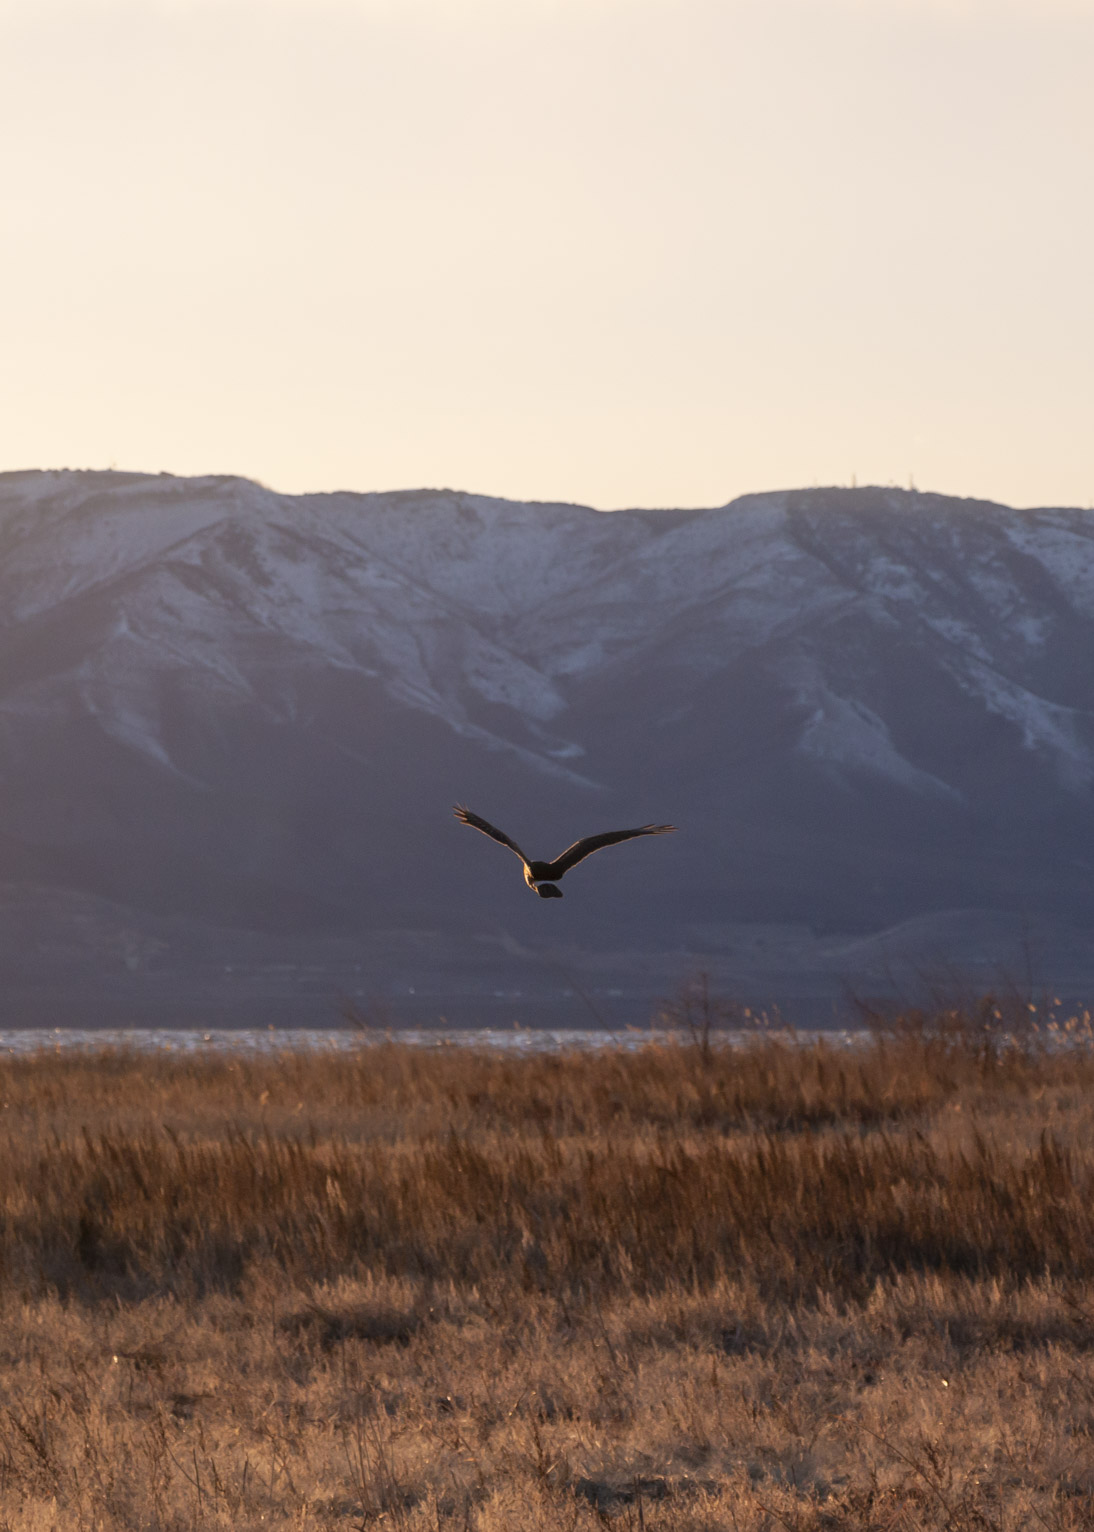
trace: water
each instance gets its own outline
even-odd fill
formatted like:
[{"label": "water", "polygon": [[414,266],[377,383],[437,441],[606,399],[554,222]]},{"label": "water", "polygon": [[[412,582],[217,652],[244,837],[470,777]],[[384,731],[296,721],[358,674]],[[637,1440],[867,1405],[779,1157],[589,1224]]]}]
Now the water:
[{"label": "water", "polygon": [[[0,1054],[23,1056],[43,1052],[100,1051],[120,1049],[145,1053],[170,1052],[189,1054],[214,1052],[271,1056],[288,1051],[352,1053],[390,1041],[421,1048],[455,1047],[524,1054],[620,1049],[635,1050],[651,1043],[686,1042],[688,1035],[640,1028],[617,1031],[569,1029],[401,1029],[387,1033],[313,1029],[224,1029],[200,1030],[138,1028],[106,1030],[78,1029],[0,1029]],[[870,1035],[863,1031],[829,1030],[762,1034],[792,1039],[800,1045],[822,1038],[833,1046],[854,1046]],[[756,1031],[714,1033],[711,1041],[738,1046],[757,1037]]]}]

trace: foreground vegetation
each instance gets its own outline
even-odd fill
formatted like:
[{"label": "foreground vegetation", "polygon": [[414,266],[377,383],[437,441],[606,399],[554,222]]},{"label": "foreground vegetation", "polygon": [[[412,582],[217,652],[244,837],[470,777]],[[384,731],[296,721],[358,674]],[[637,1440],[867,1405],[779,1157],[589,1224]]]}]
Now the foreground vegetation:
[{"label": "foreground vegetation", "polygon": [[357,1055],[205,1056],[47,1053],[0,1063],[0,1529],[365,1528],[436,1529],[789,1529],[1094,1527],[1094,1052],[1032,1031],[1019,1047],[1000,1042],[992,1010],[891,1025],[860,1050],[762,1037],[734,1051],[694,1041],[597,1055],[518,1057],[364,1044]]}]

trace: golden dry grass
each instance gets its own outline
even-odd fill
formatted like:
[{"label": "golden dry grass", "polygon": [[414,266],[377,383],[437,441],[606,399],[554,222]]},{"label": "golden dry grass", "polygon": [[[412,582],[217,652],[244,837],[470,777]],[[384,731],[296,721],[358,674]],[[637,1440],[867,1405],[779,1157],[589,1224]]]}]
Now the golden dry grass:
[{"label": "golden dry grass", "polygon": [[523,1057],[366,1045],[356,1055],[42,1055],[0,1063],[0,1529],[393,1528],[485,1532],[555,1528],[701,1529],[1094,1528],[1094,1055],[1087,1047],[1000,1046],[986,1012],[893,1026],[858,1051],[760,1037],[744,1050],[685,1044],[588,1055]]}]

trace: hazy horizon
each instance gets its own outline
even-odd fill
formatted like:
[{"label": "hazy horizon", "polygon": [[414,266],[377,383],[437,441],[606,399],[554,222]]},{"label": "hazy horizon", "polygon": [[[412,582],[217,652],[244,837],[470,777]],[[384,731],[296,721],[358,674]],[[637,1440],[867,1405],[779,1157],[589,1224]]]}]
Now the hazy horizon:
[{"label": "hazy horizon", "polygon": [[1086,0],[677,0],[474,0],[455,11],[440,0],[277,0],[0,0],[0,156],[5,263],[0,468],[62,467],[240,474],[288,492],[451,485],[504,498],[619,506],[701,506],[784,486],[892,484],[1025,506],[1093,504],[1094,303],[1088,271],[1094,211],[1085,189],[1094,152],[1094,98],[1088,87],[1094,12]]},{"label": "hazy horizon", "polygon": [[757,488],[745,488],[721,500],[672,504],[635,501],[617,505],[594,505],[589,501],[570,497],[514,496],[486,492],[467,484],[409,484],[362,486],[343,484],[289,490],[252,474],[214,468],[184,474],[168,469],[135,468],[129,464],[87,465],[58,463],[43,466],[26,464],[0,468],[0,477],[9,474],[97,473],[150,478],[169,477],[184,479],[240,479],[272,494],[290,497],[332,494],[386,497],[401,494],[452,494],[529,505],[558,504],[610,514],[617,511],[695,511],[719,509],[736,501],[761,496],[794,495],[809,491],[867,492],[880,490],[999,505],[1015,511],[1054,510],[1094,511],[1094,503],[1080,504],[1061,501],[1015,504],[982,494],[955,495],[940,487],[888,482],[819,483],[808,485],[783,484]]}]

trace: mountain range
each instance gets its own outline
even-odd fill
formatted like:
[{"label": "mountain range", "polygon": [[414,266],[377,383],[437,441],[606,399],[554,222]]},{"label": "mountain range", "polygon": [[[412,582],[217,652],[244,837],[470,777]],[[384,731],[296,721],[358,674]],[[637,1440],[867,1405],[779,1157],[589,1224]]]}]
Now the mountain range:
[{"label": "mountain range", "polygon": [[[717,509],[596,511],[576,505],[515,503],[451,490],[286,496],[239,478],[58,471],[0,474],[0,947],[4,1024],[334,1022],[349,1009],[374,1021],[645,1023],[658,998],[701,969],[727,997],[806,1018],[835,1014],[846,997],[952,984],[1049,986],[1080,996],[1094,977],[1094,512],[1071,508],[1024,509],[889,488],[819,489],[749,495]],[[581,834],[655,821],[677,823],[681,833],[601,852],[570,873],[558,902],[530,896],[515,858],[451,818],[456,801],[502,826],[533,856],[552,857]]]}]

